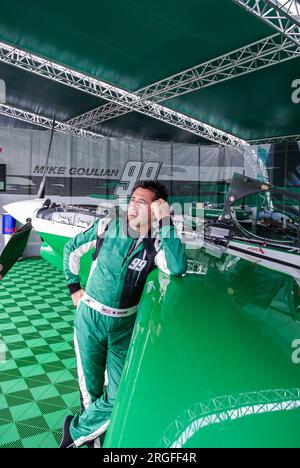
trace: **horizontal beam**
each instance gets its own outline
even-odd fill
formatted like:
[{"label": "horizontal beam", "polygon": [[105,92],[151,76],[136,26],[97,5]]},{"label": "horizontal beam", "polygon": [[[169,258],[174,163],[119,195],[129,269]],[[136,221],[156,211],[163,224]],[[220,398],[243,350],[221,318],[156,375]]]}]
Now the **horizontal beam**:
[{"label": "horizontal beam", "polygon": [[[300,56],[300,47],[296,45],[288,39],[278,34],[273,35],[201,64],[148,86],[134,93],[140,100],[138,105],[142,107],[145,99],[158,102],[169,99],[229,80],[275,65]],[[89,127],[130,112],[128,108],[113,103],[109,103],[67,121],[66,123],[83,128]]]},{"label": "horizontal beam", "polygon": [[299,46],[300,44],[300,8],[297,0],[280,0],[282,1],[274,0],[231,0],[253,15],[265,22]]},{"label": "horizontal beam", "polygon": [[[37,114],[29,112],[13,107],[4,104],[0,104],[0,114],[8,117],[51,130],[53,126],[53,121],[46,117],[41,116]],[[56,121],[54,129],[56,133],[57,132],[69,134],[76,136],[82,137],[97,138],[102,138],[102,135],[98,134],[68,125],[64,123]]]},{"label": "horizontal beam", "polygon": [[184,114],[172,110],[150,101],[143,101],[143,109],[139,101],[139,97],[118,87],[109,84],[101,80],[82,73],[70,68],[43,58],[7,44],[0,42],[0,61],[13,65],[33,73],[55,81],[100,98],[102,98],[161,121],[185,130],[221,145],[231,144],[232,145],[240,145],[245,143],[245,141],[235,136],[195,119],[192,119]]},{"label": "horizontal beam", "polygon": [[248,140],[248,143],[251,145],[270,144],[281,143],[287,143],[300,142],[300,134],[296,134],[296,135],[285,136],[273,137],[269,138],[252,140]]}]

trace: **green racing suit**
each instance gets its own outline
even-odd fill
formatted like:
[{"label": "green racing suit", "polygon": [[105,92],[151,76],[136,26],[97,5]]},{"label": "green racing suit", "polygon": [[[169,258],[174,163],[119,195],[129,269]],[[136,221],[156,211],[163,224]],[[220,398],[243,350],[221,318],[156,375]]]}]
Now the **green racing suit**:
[{"label": "green racing suit", "polygon": [[[121,375],[134,326],[137,308],[148,273],[157,266],[169,275],[181,276],[186,270],[186,262],[185,249],[177,234],[170,218],[164,218],[160,221],[158,231],[153,237],[149,235],[138,239],[132,234],[125,218],[119,217],[111,221],[107,218],[98,219],[92,227],[76,236],[66,244],[64,252],[64,270],[71,295],[81,288],[79,275],[80,259],[88,250],[95,249],[91,270],[84,294],[77,308],[74,324],[74,340],[77,359],[78,377],[84,408],[83,413],[74,417],[70,427],[70,432],[75,445],[80,446],[93,440],[98,447],[100,437],[106,430],[109,423]],[[105,369],[108,375],[108,386],[103,390]]]}]

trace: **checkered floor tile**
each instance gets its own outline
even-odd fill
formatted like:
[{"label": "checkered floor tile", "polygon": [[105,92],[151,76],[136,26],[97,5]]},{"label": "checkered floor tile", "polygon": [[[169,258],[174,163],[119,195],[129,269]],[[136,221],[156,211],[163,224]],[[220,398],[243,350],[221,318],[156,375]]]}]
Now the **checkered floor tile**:
[{"label": "checkered floor tile", "polygon": [[74,310],[68,293],[63,275],[41,258],[19,261],[0,284],[0,448],[9,447],[57,447],[61,437],[61,426],[66,415],[78,412],[79,400],[75,355],[73,347],[73,326]]}]

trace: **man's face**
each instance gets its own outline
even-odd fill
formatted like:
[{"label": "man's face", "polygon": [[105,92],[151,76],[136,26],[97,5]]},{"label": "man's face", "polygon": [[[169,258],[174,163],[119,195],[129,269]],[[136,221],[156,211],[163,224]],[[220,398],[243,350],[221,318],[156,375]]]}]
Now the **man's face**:
[{"label": "man's face", "polygon": [[137,188],[133,193],[128,207],[128,222],[130,227],[134,229],[138,228],[142,226],[150,225],[151,221],[151,205],[155,198],[155,194],[150,190],[141,188]]}]

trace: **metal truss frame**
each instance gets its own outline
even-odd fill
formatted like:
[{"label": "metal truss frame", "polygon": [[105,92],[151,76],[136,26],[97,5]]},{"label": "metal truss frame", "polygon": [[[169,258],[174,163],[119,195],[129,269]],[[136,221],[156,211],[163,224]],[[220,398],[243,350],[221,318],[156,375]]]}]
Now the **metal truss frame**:
[{"label": "metal truss frame", "polygon": [[[122,113],[133,110],[170,124],[222,145],[248,146],[246,141],[192,118],[156,103],[154,100],[167,99],[249,73],[299,56],[300,52],[300,47],[278,33],[267,38],[234,51],[151,85],[134,94],[100,80],[59,64],[34,55],[28,52],[0,42],[0,61],[19,67],[28,71],[88,93],[112,101],[108,104],[110,114],[117,108],[119,113],[122,108]],[[51,120],[26,111],[2,105],[0,113],[47,128],[51,128]],[[56,123],[56,131],[89,137],[102,136],[96,133],[83,130],[74,118],[64,123],[60,122]]]},{"label": "metal truss frame", "polygon": [[198,120],[189,117],[181,113],[147,100],[143,101],[143,106],[141,106],[139,97],[132,93],[98,79],[82,73],[75,70],[9,45],[0,41],[0,61],[13,65],[28,71],[53,80],[69,86],[73,88],[126,107],[148,116],[188,131],[209,140],[221,145],[244,145],[245,141],[224,131],[218,129]]},{"label": "metal truss frame", "polygon": [[231,0],[242,7],[252,14],[259,18],[270,25],[286,37],[293,41],[296,45],[300,46],[300,4],[295,0]]},{"label": "metal truss frame", "polygon": [[300,133],[296,135],[284,136],[268,138],[264,139],[253,140],[249,140],[248,143],[251,145],[273,144],[276,143],[287,143],[300,142]]},{"label": "metal truss frame", "polygon": [[[0,114],[9,117],[42,127],[51,130],[53,125],[53,121],[46,117],[41,116],[37,114],[29,112],[13,107],[4,104],[0,104]],[[97,138],[103,138],[102,135],[98,134],[78,128],[70,126],[62,122],[56,122],[54,129],[57,132],[70,134],[76,136],[82,137]]]},{"label": "metal truss frame", "polygon": [[[138,108],[143,108],[145,99],[155,102],[159,102],[201,89],[247,74],[263,69],[300,56],[300,47],[295,45],[293,42],[277,33],[273,35],[240,48],[216,58],[174,75],[139,90],[135,94],[140,100],[137,104]],[[74,125],[83,128],[89,127],[130,112],[126,107],[112,103],[107,104],[76,117],[66,122],[70,125]]]}]

